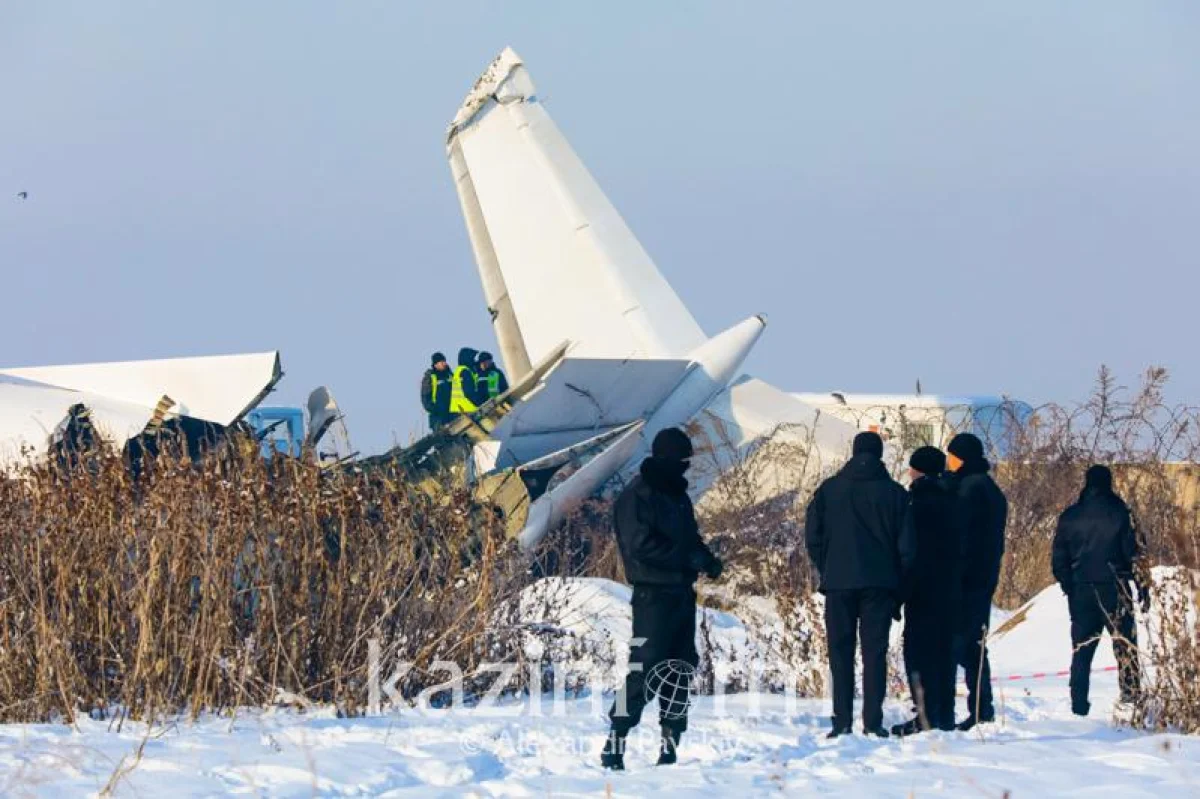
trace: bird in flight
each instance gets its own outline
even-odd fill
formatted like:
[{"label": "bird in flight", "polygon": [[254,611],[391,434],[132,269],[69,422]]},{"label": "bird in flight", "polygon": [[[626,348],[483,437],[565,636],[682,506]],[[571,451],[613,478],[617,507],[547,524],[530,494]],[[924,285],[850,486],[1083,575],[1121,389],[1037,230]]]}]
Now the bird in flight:
[{"label": "bird in flight", "polygon": [[23,200],[27,198],[28,194],[26,191],[22,191],[17,193],[17,197]]}]

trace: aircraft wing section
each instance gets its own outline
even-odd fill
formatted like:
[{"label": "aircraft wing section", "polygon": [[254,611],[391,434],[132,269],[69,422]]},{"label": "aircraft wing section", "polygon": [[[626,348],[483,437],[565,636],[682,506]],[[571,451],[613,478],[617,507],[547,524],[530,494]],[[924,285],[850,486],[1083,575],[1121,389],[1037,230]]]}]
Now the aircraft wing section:
[{"label": "aircraft wing section", "polygon": [[[853,426],[802,402],[758,378],[742,375],[721,392],[693,421],[692,427],[700,446],[693,470],[698,489],[711,483],[718,473],[724,471],[768,438],[799,448],[788,450],[787,460],[796,460],[802,448],[806,461],[801,467],[794,463],[787,464],[777,477],[787,472],[786,480],[792,479],[792,470],[797,469],[811,476],[828,473],[840,466],[849,455],[853,438],[857,431]],[[787,486],[774,485],[770,474],[755,475],[765,497]]]},{"label": "aircraft wing section", "polygon": [[[683,356],[707,340],[704,334],[547,113],[520,58],[507,48],[478,80],[448,130],[447,151],[488,304],[507,366],[518,377],[565,338],[572,342],[571,357],[654,358]],[[612,110],[620,112],[619,95]]]},{"label": "aircraft wing section", "polygon": [[73,391],[85,392],[121,402],[152,408],[165,394],[174,400],[173,412],[226,426],[231,424],[258,404],[282,376],[278,351],[264,353],[57,366],[0,369],[1,374]]},{"label": "aircraft wing section", "polygon": [[491,436],[502,442],[498,465],[504,466],[522,463],[620,425],[646,418],[676,386],[690,365],[690,361],[678,359],[628,360],[568,357],[549,373],[538,387],[514,407],[495,428]]}]

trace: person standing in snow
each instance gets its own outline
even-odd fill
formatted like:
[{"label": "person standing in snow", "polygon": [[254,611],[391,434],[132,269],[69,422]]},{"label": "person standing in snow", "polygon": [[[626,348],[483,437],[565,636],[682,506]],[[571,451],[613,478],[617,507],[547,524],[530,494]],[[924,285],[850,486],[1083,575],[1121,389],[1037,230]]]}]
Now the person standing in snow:
[{"label": "person standing in snow", "polygon": [[478,356],[476,372],[481,400],[480,404],[501,395],[508,390],[509,386],[505,373],[497,367],[490,352],[482,351]]},{"label": "person standing in snow", "polygon": [[422,377],[420,388],[421,403],[427,413],[430,429],[435,430],[452,419],[450,412],[451,394],[451,372],[445,355],[440,352],[434,352],[431,357],[431,366]]},{"label": "person standing in snow", "polygon": [[[700,572],[712,579],[720,578],[724,566],[701,538],[684,476],[694,449],[686,434],[678,428],[664,428],[653,438],[651,456],[642,462],[639,473],[619,495],[614,506],[614,526],[626,577],[632,585],[632,638],[629,660],[630,670],[610,712],[611,728],[602,755],[602,764],[606,769],[623,770],[627,734],[638,724],[647,701],[645,679],[657,664],[673,659],[687,662],[694,668],[699,661],[695,641],[696,595],[693,586]],[[660,707],[661,743],[659,766],[675,763],[679,739],[687,727],[687,716],[668,712],[668,708]]]},{"label": "person standing in snow", "polygon": [[832,739],[852,731],[856,638],[861,638],[863,669],[863,729],[866,734],[887,738],[888,732],[882,725],[882,705],[886,689],[888,637],[892,617],[899,605],[899,594],[916,557],[915,533],[908,519],[908,493],[890,477],[882,461],[883,443],[878,433],[864,432],[855,436],[851,458],[838,473],[820,485],[806,510],[805,534],[807,551],[820,576],[820,591],[825,595],[825,617],[833,691]]},{"label": "person standing in snow", "polygon": [[451,395],[449,412],[453,415],[458,415],[471,413],[477,410],[480,403],[480,395],[477,377],[475,372],[477,351],[473,349],[463,347],[458,352],[458,364],[453,371],[451,378]]},{"label": "person standing in snow", "polygon": [[977,723],[994,721],[995,713],[991,683],[991,674],[986,642],[994,593],[997,587],[1005,544],[1004,534],[1007,521],[1007,499],[989,474],[991,466],[985,456],[982,441],[971,433],[960,433],[953,438],[948,446],[950,474],[947,481],[955,496],[955,523],[963,553],[960,615],[955,644],[956,660],[965,671],[968,695],[968,717],[957,726],[961,730],[971,730]]},{"label": "person standing in snow", "polygon": [[913,452],[909,462],[911,482],[909,491],[911,520],[916,534],[916,562],[904,591],[903,655],[911,692],[917,713],[912,720],[892,727],[892,735],[905,736],[929,729],[953,730],[955,725],[954,710],[954,686],[956,675],[953,640],[961,589],[960,562],[960,541],[953,523],[954,499],[941,478],[947,464],[944,452],[932,446],[923,446]]},{"label": "person standing in snow", "polygon": [[1135,702],[1140,694],[1140,677],[1136,646],[1136,628],[1130,582],[1134,583],[1143,613],[1149,610],[1150,592],[1138,578],[1133,565],[1141,552],[1128,507],[1114,491],[1112,472],[1104,465],[1094,465],[1086,471],[1085,485],[1077,502],[1065,510],[1059,518],[1052,550],[1052,571],[1068,600],[1071,622],[1072,660],[1070,672],[1072,712],[1085,717],[1090,709],[1089,695],[1091,663],[1103,631],[1108,630],[1118,663],[1121,702]]}]

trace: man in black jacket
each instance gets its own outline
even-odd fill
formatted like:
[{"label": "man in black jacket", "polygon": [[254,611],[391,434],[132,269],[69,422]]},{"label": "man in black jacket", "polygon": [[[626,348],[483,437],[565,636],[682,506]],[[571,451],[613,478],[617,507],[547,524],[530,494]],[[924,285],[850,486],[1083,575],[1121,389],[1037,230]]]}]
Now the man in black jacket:
[{"label": "man in black jacket", "polygon": [[957,726],[961,730],[971,730],[977,723],[994,721],[995,716],[990,667],[986,646],[993,596],[997,586],[1005,544],[1004,536],[1007,519],[1007,499],[989,474],[991,466],[985,457],[982,441],[972,433],[960,433],[953,438],[948,447],[951,475],[946,479],[955,496],[955,523],[962,547],[962,596],[955,650],[958,663],[965,670],[968,694],[968,717]]},{"label": "man in black jacket", "polygon": [[1140,694],[1140,678],[1136,647],[1136,626],[1129,584],[1134,581],[1144,613],[1149,610],[1150,592],[1136,577],[1134,563],[1140,552],[1130,513],[1124,501],[1113,491],[1111,470],[1101,465],[1094,465],[1086,472],[1085,485],[1077,503],[1066,509],[1059,518],[1052,551],[1052,571],[1069,602],[1073,651],[1070,678],[1070,688],[1073,713],[1086,717],[1090,709],[1089,690],[1091,664],[1102,632],[1108,630],[1119,666],[1121,699],[1126,702],[1134,702]]},{"label": "man in black jacket", "polygon": [[952,647],[961,588],[960,563],[960,541],[953,523],[953,498],[941,478],[946,466],[946,456],[934,446],[917,448],[910,458],[910,513],[916,536],[916,562],[904,592],[903,654],[911,693],[917,713],[911,721],[893,726],[891,734],[902,736],[932,728],[954,730],[954,685],[957,671]]},{"label": "man in black jacket", "polygon": [[[694,449],[685,433],[677,428],[664,428],[653,438],[651,456],[642,462],[640,472],[620,494],[614,506],[614,524],[626,578],[632,586],[632,638],[627,679],[610,712],[611,728],[602,756],[603,767],[622,771],[626,736],[639,722],[647,701],[645,679],[658,663],[675,659],[696,666],[698,659],[695,643],[696,596],[693,586],[700,572],[715,580],[723,572],[723,565],[701,538],[684,476]],[[659,765],[674,764],[679,740],[687,725],[686,708],[682,714],[660,706],[662,737]]]},{"label": "man in black jacket", "polygon": [[807,551],[820,576],[820,590],[825,596],[825,618],[833,688],[832,738],[852,731],[856,637],[861,639],[863,670],[863,727],[865,734],[888,737],[882,725],[882,704],[886,688],[888,635],[892,617],[898,606],[898,595],[917,554],[912,526],[907,520],[907,492],[890,477],[882,461],[883,442],[877,433],[865,432],[855,436],[851,458],[838,474],[821,483],[807,508],[805,531]]},{"label": "man in black jacket", "polygon": [[431,367],[425,371],[421,381],[420,394],[422,405],[428,415],[429,426],[432,431],[450,421],[451,381],[452,376],[445,354],[436,351],[431,357]]}]

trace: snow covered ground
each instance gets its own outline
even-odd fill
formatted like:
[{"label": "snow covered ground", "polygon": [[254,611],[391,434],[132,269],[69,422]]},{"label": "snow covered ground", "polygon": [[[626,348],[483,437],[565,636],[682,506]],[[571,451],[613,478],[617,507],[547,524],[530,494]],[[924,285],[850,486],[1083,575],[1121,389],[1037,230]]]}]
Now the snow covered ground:
[{"label": "snow covered ground", "polygon": [[[114,733],[106,722],[80,720],[77,729],[61,725],[0,725],[0,796],[93,796],[111,785],[116,796],[564,796],[752,796],[821,794],[872,797],[1184,796],[1200,795],[1200,738],[1173,735],[1149,735],[1115,728],[1109,713],[1116,694],[1116,675],[1102,670],[1093,680],[1093,717],[1080,720],[1069,713],[1065,677],[997,681],[1000,720],[970,733],[932,733],[905,740],[869,741],[859,736],[826,742],[828,702],[758,694],[699,699],[676,768],[654,768],[654,725],[632,742],[628,773],[613,775],[598,769],[597,758],[605,730],[605,697],[504,704],[486,709],[410,710],[365,719],[336,719],[331,713],[245,712],[233,720],[212,718],[151,729],[133,723]],[[1065,669],[1069,660],[1065,603],[1052,588],[1034,600],[1023,619],[993,645],[993,667],[997,678]],[[573,620],[580,630],[602,629],[619,643],[628,633],[621,587],[590,581],[567,587],[588,610]],[[714,628],[733,643],[743,639],[727,613]],[[888,723],[906,718],[906,703],[896,700],[887,705]],[[1107,640],[1095,659],[1099,670],[1114,663]]]}]

